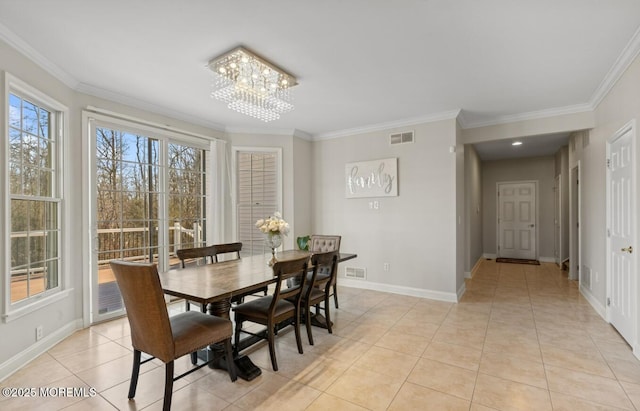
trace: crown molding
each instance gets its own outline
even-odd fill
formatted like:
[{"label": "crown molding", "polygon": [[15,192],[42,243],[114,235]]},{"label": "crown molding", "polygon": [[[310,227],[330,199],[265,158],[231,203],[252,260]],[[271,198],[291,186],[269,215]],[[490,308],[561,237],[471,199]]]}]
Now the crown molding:
[{"label": "crown molding", "polygon": [[542,110],[503,116],[497,116],[489,120],[473,122],[465,121],[461,124],[465,130],[466,129],[476,128],[497,125],[507,124],[522,121],[543,119],[557,116],[574,114],[593,111],[593,106],[589,103],[583,103],[583,104],[547,109]]},{"label": "crown molding", "polygon": [[40,67],[63,83],[71,89],[75,89],[79,84],[78,80],[45,57],[4,25],[0,23],[0,39],[1,39],[13,48],[35,63]]},{"label": "crown molding", "polygon": [[273,129],[269,129],[253,127],[237,127],[231,126],[229,127],[225,127],[224,131],[227,133],[240,134],[268,135],[285,136],[293,136],[297,129],[279,129],[277,128]]},{"label": "crown molding", "polygon": [[460,109],[453,110],[432,114],[424,116],[383,123],[374,124],[367,126],[353,128],[318,134],[313,136],[313,141],[325,140],[355,135],[386,130],[394,128],[404,127],[419,124],[435,122],[445,120],[456,119],[459,115],[461,111]]},{"label": "crown molding", "polygon": [[191,124],[198,125],[222,132],[225,132],[225,127],[218,123],[208,121],[200,117],[193,116],[160,106],[138,99],[108,90],[83,83],[80,83],[76,89],[78,92],[104,99],[109,101],[126,105],[150,112],[156,114],[165,116],[190,123]]},{"label": "crown molding", "polygon": [[632,37],[614,63],[600,84],[591,97],[590,104],[594,111],[635,59],[640,53],[640,29],[639,27]]}]

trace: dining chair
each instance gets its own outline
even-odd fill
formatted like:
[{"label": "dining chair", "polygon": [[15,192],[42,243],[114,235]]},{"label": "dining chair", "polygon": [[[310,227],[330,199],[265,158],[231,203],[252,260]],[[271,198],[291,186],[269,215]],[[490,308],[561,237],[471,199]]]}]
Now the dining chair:
[{"label": "dining chair", "polygon": [[[214,263],[220,262],[219,256],[225,255],[224,261],[229,261],[229,254],[232,254],[233,259],[241,259],[240,253],[243,245],[242,242],[235,242],[233,243],[228,243],[216,244],[212,246],[214,249],[214,253],[212,258]],[[268,287],[264,287],[264,288],[243,294],[234,296],[231,301],[233,303],[240,303],[244,302],[244,297],[250,295],[254,295],[259,292],[266,296],[268,292]]]},{"label": "dining chair", "polygon": [[[210,364],[213,360],[197,365],[186,372],[174,378],[174,360],[216,343],[223,342],[226,361],[231,382],[237,380],[231,344],[232,324],[230,320],[194,311],[188,311],[169,317],[157,269],[155,264],[144,264],[121,261],[112,261],[110,265],[115,277],[123,299],[131,331],[131,340],[134,351],[132,373],[128,396],[129,400],[135,398],[140,365],[156,358],[165,363],[165,385],[163,410],[168,411],[171,407],[173,382],[201,368]],[[151,355],[151,358],[141,361],[142,352]]]},{"label": "dining chair", "polygon": [[[312,253],[334,251],[340,252],[341,235],[311,235],[309,250]],[[332,294],[334,298],[334,304],[336,309],[339,309],[337,289],[337,281],[332,284]],[[324,274],[318,274],[318,280],[321,284],[329,280],[329,276]]]},{"label": "dining chair", "polygon": [[225,259],[227,254],[235,254],[235,260],[240,258],[240,252],[242,249],[242,242],[236,242],[232,243],[217,244],[213,245],[214,253],[212,257],[214,263],[219,262],[219,255],[225,255]]},{"label": "dining chair", "polygon": [[[198,259],[204,259],[205,265],[209,259],[212,262],[217,261],[216,256],[216,250],[215,246],[202,246],[204,247],[186,248],[177,250],[175,255],[180,259],[182,268],[185,268],[187,264],[198,263]],[[199,306],[201,312],[206,313],[206,304],[201,304],[185,300],[185,310],[190,311],[190,305],[194,304]]]},{"label": "dining chair", "polygon": [[[270,356],[273,370],[278,370],[275,348],[275,341],[276,327],[287,320],[291,320],[294,327],[297,345],[299,353],[303,354],[300,332],[300,310],[301,292],[305,284],[309,258],[305,256],[300,258],[275,262],[273,270],[276,281],[274,293],[233,307],[235,318],[234,356],[238,354],[238,350],[241,332],[268,340]],[[264,333],[253,333],[242,329],[242,324],[246,321],[252,322],[267,326]],[[300,277],[299,285],[287,288],[282,288],[286,280],[295,277]]]},{"label": "dining chair", "polygon": [[[335,281],[339,254],[336,250],[323,253],[316,253],[311,256],[311,264],[313,268],[311,276],[303,290],[301,300],[301,307],[304,311],[305,317],[305,324],[310,345],[314,345],[311,325],[311,308],[315,307],[318,316],[320,308],[324,310],[328,332],[332,334],[332,327],[330,315],[330,304],[331,288]],[[318,275],[329,276],[329,280],[319,284]],[[320,307],[320,303],[324,303],[324,307]]]}]

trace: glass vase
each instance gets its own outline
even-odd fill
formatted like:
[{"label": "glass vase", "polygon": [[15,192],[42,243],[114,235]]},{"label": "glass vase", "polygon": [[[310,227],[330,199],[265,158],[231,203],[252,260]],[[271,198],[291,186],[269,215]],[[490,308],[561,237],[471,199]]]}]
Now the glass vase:
[{"label": "glass vase", "polygon": [[272,254],[272,258],[269,260],[268,265],[271,266],[277,261],[276,256],[276,250],[282,243],[282,235],[278,232],[270,232],[265,234],[265,243],[271,250]]}]

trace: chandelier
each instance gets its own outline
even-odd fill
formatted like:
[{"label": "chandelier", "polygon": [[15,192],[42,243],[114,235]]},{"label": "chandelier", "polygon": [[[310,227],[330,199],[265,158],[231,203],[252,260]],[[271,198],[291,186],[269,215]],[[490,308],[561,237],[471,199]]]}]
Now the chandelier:
[{"label": "chandelier", "polygon": [[214,91],[210,95],[216,99],[227,103],[227,107],[238,112],[267,122],[279,119],[281,114],[291,111],[294,107],[291,103],[291,97],[289,89],[297,84],[295,77],[273,64],[242,47],[238,47],[210,61],[207,66],[215,73]]}]

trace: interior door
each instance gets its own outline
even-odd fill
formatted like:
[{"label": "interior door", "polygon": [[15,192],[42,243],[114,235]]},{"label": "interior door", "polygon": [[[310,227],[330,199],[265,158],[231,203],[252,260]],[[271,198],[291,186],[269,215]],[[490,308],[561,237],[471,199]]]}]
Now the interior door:
[{"label": "interior door", "polygon": [[511,182],[509,183],[498,183],[498,257],[524,259],[537,259],[536,243],[536,182]]},{"label": "interior door", "polygon": [[609,253],[610,287],[608,305],[609,320],[622,336],[633,346],[634,342],[635,305],[635,261],[633,252],[635,247],[634,212],[634,184],[632,138],[633,129],[629,128],[618,137],[609,143],[608,179],[609,237]]}]

